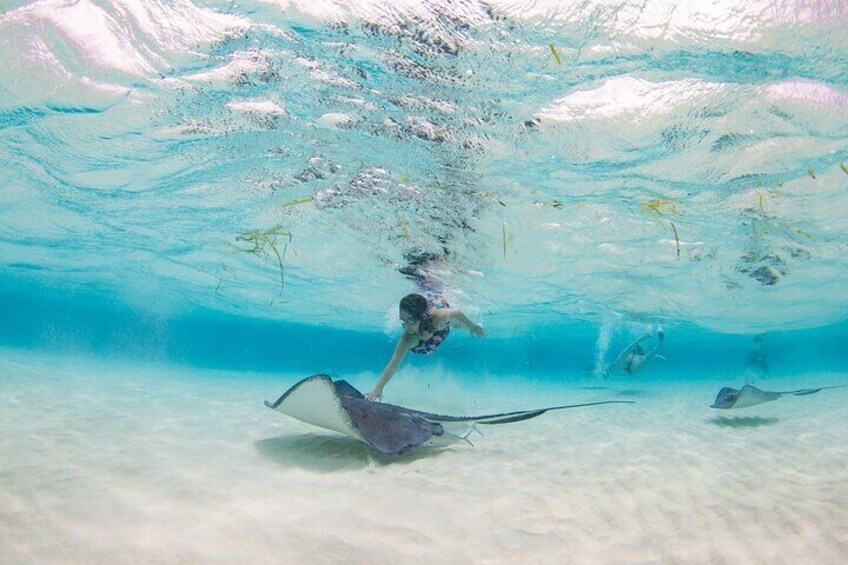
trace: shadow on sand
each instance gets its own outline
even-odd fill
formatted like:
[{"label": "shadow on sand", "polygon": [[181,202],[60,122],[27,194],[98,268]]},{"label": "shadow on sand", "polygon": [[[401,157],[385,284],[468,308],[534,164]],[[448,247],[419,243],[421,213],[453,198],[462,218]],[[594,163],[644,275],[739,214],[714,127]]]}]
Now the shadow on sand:
[{"label": "shadow on sand", "polygon": [[642,390],[634,389],[627,389],[616,392],[616,396],[622,397],[641,398],[651,396],[648,392]]},{"label": "shadow on sand", "polygon": [[736,428],[756,428],[776,424],[779,420],[773,417],[768,418],[758,417],[728,417],[720,416],[709,419],[710,423],[718,426]]},{"label": "shadow on sand", "polygon": [[276,463],[286,467],[326,473],[359,470],[372,466],[401,465],[437,455],[443,451],[444,447],[421,447],[401,456],[394,456],[383,454],[356,440],[345,436],[328,435],[307,433],[298,435],[287,435],[268,438],[253,442],[262,456]]}]

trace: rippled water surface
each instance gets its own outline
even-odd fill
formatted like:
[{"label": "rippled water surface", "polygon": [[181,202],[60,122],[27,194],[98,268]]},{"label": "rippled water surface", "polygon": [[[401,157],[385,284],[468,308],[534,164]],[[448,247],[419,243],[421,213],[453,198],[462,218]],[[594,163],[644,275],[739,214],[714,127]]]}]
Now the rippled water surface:
[{"label": "rippled water surface", "polygon": [[642,2],[403,1],[44,1],[6,1],[0,18],[0,275],[11,286],[33,280],[118,295],[132,304],[171,313],[199,307],[241,316],[382,331],[396,299],[411,287],[399,270],[421,252],[436,255],[453,302],[505,335],[519,324],[628,321],[680,323],[731,333],[814,327],[843,321],[848,313],[848,39],[848,8],[842,2],[726,2],[718,4]]}]

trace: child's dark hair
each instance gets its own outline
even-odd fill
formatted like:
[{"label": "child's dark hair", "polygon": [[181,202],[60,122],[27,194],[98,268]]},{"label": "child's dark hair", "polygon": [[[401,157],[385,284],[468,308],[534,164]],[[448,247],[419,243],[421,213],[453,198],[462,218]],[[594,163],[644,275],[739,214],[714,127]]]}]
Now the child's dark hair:
[{"label": "child's dark hair", "polygon": [[427,299],[421,294],[413,293],[407,295],[401,299],[399,307],[407,312],[414,318],[420,322],[420,329],[429,332],[433,332],[433,322],[431,318],[427,313],[428,303]]}]

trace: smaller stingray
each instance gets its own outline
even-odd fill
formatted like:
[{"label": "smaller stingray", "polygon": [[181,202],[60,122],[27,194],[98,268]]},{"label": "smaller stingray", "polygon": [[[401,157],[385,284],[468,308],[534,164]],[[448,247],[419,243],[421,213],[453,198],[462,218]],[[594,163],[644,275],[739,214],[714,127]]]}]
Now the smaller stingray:
[{"label": "smaller stingray", "polygon": [[317,374],[296,383],[274,403],[265,402],[266,406],[303,422],[344,434],[364,442],[383,453],[394,455],[401,455],[414,448],[431,444],[436,440],[451,435],[444,428],[445,424],[459,423],[468,425],[481,424],[489,425],[516,422],[536,417],[549,411],[606,404],[634,403],[631,401],[603,401],[478,416],[448,416],[429,413],[384,403],[367,400],[358,390],[344,380],[334,381],[328,375]]},{"label": "smaller stingray", "polygon": [[740,389],[736,389],[729,387],[723,387],[719,392],[710,408],[721,409],[735,409],[744,408],[776,400],[785,395],[803,396],[815,393],[825,389],[840,388],[848,386],[848,385],[838,385],[779,392],[764,391],[751,385],[745,385]]}]

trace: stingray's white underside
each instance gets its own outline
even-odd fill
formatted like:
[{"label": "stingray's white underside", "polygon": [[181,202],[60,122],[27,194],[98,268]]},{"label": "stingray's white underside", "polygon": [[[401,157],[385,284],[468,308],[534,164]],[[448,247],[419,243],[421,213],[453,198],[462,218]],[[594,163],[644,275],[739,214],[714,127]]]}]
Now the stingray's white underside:
[{"label": "stingray's white underside", "polygon": [[357,439],[364,440],[361,435],[342,406],[340,399],[331,380],[326,377],[315,377],[306,380],[290,391],[276,407],[266,402],[266,405],[281,413],[311,425],[338,432]]}]

